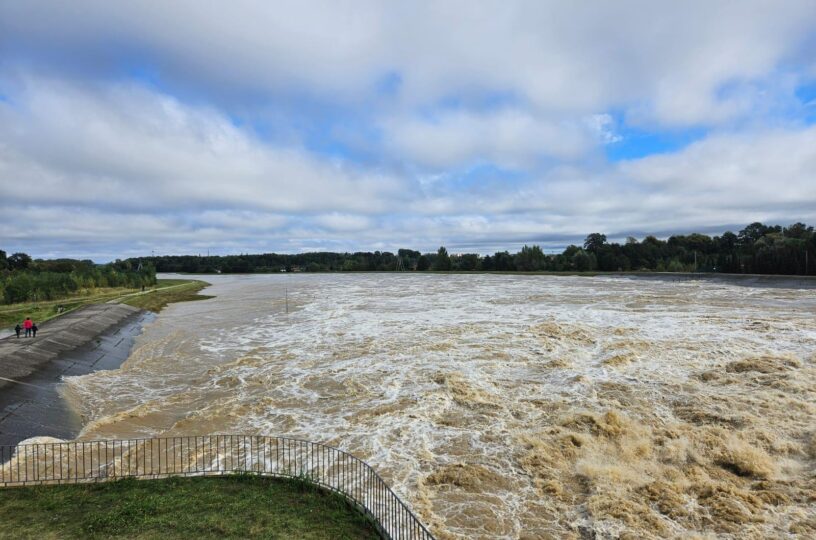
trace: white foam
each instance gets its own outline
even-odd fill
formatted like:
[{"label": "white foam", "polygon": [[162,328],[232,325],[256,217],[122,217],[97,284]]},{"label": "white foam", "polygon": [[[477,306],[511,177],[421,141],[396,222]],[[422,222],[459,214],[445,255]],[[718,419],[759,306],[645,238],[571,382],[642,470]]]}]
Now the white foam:
[{"label": "white foam", "polygon": [[[68,382],[93,422],[82,436],[135,436],[187,427],[292,436],[328,442],[353,451],[381,470],[411,502],[415,483],[436,464],[460,461],[490,462],[506,470],[518,469],[512,454],[512,435],[520,428],[514,414],[537,421],[529,401],[558,398],[576,408],[601,409],[609,405],[597,395],[600,382],[633,385],[644,395],[654,394],[655,414],[668,420],[672,415],[660,395],[686,382],[692,374],[750,355],[789,354],[808,359],[816,347],[816,291],[751,288],[694,281],[669,282],[606,278],[470,275],[324,275],[208,276],[216,300],[173,305],[140,335],[133,355],[120,370],[70,378]],[[437,376],[451,373],[496,404],[472,411],[458,403]],[[531,487],[504,494],[503,511],[510,512],[537,495]],[[445,425],[445,417],[456,414],[483,415],[471,426]],[[535,330],[541,324],[556,325],[559,335],[542,338]],[[628,355],[630,359],[615,366],[603,363],[615,355]],[[566,362],[561,370],[546,367],[556,359]],[[456,512],[454,503],[440,512]]]}]

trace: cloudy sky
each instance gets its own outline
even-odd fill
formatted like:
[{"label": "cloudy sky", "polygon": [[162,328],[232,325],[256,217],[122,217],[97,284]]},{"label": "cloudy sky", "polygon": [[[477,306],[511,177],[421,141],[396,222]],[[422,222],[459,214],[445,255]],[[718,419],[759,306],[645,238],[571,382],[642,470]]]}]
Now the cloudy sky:
[{"label": "cloudy sky", "polygon": [[138,2],[1,0],[0,21],[0,249],[43,257],[72,256],[99,260],[144,254],[265,252],[269,251],[434,249],[443,243],[453,252],[515,249],[525,242],[555,250],[598,230],[614,238],[696,231],[716,233],[755,221],[816,223],[816,9],[812,0],[722,1],[410,1],[142,1]]}]

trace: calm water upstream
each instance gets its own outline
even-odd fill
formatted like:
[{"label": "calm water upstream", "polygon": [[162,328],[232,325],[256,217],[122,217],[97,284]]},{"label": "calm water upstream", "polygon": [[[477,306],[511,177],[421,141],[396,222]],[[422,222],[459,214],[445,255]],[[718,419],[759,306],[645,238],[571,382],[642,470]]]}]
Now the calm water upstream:
[{"label": "calm water upstream", "polygon": [[[747,538],[816,535],[816,290],[738,287],[723,283],[647,281],[621,278],[467,275],[301,275],[207,276],[216,299],[173,305],[147,326],[122,369],[68,379],[65,392],[89,421],[81,439],[222,433],[254,433],[297,437],[334,444],[355,454],[375,466],[441,538],[617,537],[627,532],[637,538],[701,535]],[[289,314],[285,313],[285,288],[288,292]]]}]

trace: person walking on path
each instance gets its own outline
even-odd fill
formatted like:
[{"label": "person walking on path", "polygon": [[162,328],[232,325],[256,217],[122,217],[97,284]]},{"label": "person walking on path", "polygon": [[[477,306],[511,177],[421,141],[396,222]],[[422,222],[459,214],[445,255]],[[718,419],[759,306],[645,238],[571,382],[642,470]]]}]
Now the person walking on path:
[{"label": "person walking on path", "polygon": [[25,337],[30,337],[31,335],[32,330],[33,322],[30,317],[27,317],[24,322],[23,325],[25,332]]},{"label": "person walking on path", "polygon": [[31,331],[32,329],[32,337],[36,337],[37,332],[38,328],[35,322],[32,325]]},{"label": "person walking on path", "polygon": [[18,322],[17,325],[15,327],[16,338],[17,337],[19,340],[21,332],[22,328]]}]

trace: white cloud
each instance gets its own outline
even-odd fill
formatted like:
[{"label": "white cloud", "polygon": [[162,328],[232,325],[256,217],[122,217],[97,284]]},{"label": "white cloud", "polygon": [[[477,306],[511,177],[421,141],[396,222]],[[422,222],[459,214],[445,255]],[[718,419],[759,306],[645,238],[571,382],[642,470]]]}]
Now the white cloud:
[{"label": "white cloud", "polygon": [[594,134],[591,126],[576,122],[541,119],[519,109],[504,109],[480,114],[466,111],[447,112],[432,118],[402,117],[388,119],[383,126],[387,148],[402,159],[435,168],[447,169],[475,162],[490,163],[509,168],[523,168],[532,166],[542,158],[575,159],[583,155],[594,146]]},{"label": "white cloud", "polygon": [[310,221],[333,232],[340,232],[345,233],[362,231],[372,226],[372,221],[369,217],[357,215],[332,213],[330,214],[316,216]]},{"label": "white cloud", "polygon": [[[266,2],[243,0],[218,5],[187,0],[126,4],[89,0],[77,3],[8,0],[0,4],[0,222],[6,249],[101,257],[150,252],[198,252],[213,247],[223,252],[276,250],[434,248],[441,244],[501,249],[525,242],[561,242],[594,231],[622,234],[689,230],[760,221],[816,220],[816,128],[805,127],[795,89],[813,78],[811,51],[816,15],[811,1],[633,1],[586,3],[553,1],[483,2]],[[603,144],[618,144],[632,126],[643,132],[699,127],[700,141],[675,152],[614,164],[604,160]]]},{"label": "white cloud", "polygon": [[589,117],[585,120],[586,125],[592,130],[597,138],[604,144],[610,144],[621,141],[624,138],[616,132],[615,122],[611,114],[596,114]]},{"label": "white cloud", "polygon": [[601,113],[614,106],[633,110],[632,118],[669,125],[718,124],[750,113],[760,97],[749,92],[722,92],[730,85],[769,83],[788,62],[801,57],[812,36],[816,15],[810,0],[689,1],[680,3],[639,0],[587,4],[557,1],[417,2],[394,4],[363,0],[349,3],[330,1],[311,2],[242,0],[219,5],[186,0],[125,4],[94,0],[77,3],[22,0],[4,2],[0,10],[0,38],[10,51],[23,46],[28,56],[49,60],[54,68],[109,73],[121,61],[116,54],[124,49],[137,57],[149,58],[167,82],[208,89],[212,97],[244,92],[296,95],[302,92],[348,102],[366,102],[372,99],[377,84],[386,74],[397,72],[402,80],[399,97],[403,104],[428,104],[454,95],[464,99],[501,91],[532,105],[540,113],[573,111],[577,116]]},{"label": "white cloud", "polygon": [[775,209],[807,209],[811,216],[816,215],[816,126],[794,130],[776,130],[716,135],[691,145],[682,151],[673,154],[653,156],[621,164],[620,170],[626,177],[652,189],[659,188],[662,194],[677,194],[679,200],[699,206],[724,207],[768,213]]},{"label": "white cloud", "polygon": [[22,204],[51,202],[63,204],[93,204],[132,209],[155,208],[233,208],[272,212],[329,211],[345,210],[363,213],[383,211],[405,188],[395,176],[358,168],[354,165],[317,159],[300,149],[271,146],[235,126],[223,115],[212,109],[187,106],[170,97],[131,86],[117,86],[100,90],[74,87],[49,80],[31,80],[13,104],[0,102],[0,175],[5,185],[36,186],[36,189],[7,189],[4,197]]}]

